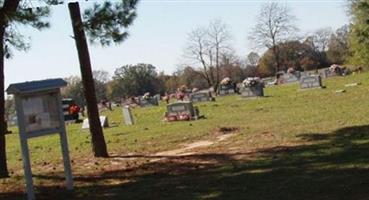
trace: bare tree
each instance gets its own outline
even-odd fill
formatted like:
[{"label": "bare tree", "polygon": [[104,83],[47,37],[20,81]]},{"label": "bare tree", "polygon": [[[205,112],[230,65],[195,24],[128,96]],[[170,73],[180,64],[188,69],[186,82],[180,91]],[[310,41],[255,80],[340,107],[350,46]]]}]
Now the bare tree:
[{"label": "bare tree", "polygon": [[255,67],[257,66],[260,59],[260,57],[258,53],[254,52],[250,52],[247,56],[246,61],[246,65],[250,66]]},{"label": "bare tree", "polygon": [[295,16],[291,15],[288,7],[280,4],[276,2],[271,2],[263,5],[260,10],[255,26],[249,34],[249,38],[257,47],[261,47],[271,49],[275,58],[276,65],[275,68],[275,72],[279,71],[281,67],[281,61],[279,52],[278,48],[278,44],[287,40],[293,36],[298,29],[294,24]]},{"label": "bare tree", "polygon": [[195,63],[201,66],[201,76],[205,79],[209,86],[213,86],[215,90],[216,90],[220,81],[220,69],[221,61],[222,57],[228,53],[231,49],[229,44],[230,36],[226,26],[221,20],[216,20],[211,22],[208,27],[199,27],[195,29],[188,34],[187,45],[185,49],[185,56]]},{"label": "bare tree", "polygon": [[214,55],[211,57],[214,59],[215,65],[215,84],[213,85],[215,90],[217,90],[218,85],[220,81],[220,61],[221,57],[225,57],[227,53],[230,49],[229,41],[230,39],[230,35],[227,29],[227,26],[220,20],[216,20],[212,22],[211,22],[207,30],[208,39],[210,47],[211,52],[209,52],[209,56],[213,52]]},{"label": "bare tree", "polygon": [[332,36],[333,32],[331,28],[327,27],[328,28],[323,28],[319,29],[316,31],[311,35],[306,38],[306,42],[316,51],[319,52],[323,52],[328,50],[328,45]]},{"label": "bare tree", "polygon": [[187,43],[188,42],[185,52],[186,57],[187,57],[200,64],[202,69],[201,71],[201,75],[207,82],[209,87],[213,85],[213,80],[211,77],[210,69],[212,64],[211,53],[209,56],[209,45],[205,28],[201,27],[196,29],[195,29],[191,32],[188,35]]}]

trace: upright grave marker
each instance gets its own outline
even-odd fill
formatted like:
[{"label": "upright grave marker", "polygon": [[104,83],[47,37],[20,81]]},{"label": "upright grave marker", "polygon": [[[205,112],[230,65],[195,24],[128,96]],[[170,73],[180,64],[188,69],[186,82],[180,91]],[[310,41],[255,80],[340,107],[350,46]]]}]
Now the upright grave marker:
[{"label": "upright grave marker", "polygon": [[139,105],[142,107],[157,106],[159,106],[159,101],[157,97],[147,97],[145,98],[144,96],[140,96],[138,99],[139,101]]},{"label": "upright grave marker", "polygon": [[221,96],[230,95],[235,94],[235,91],[233,85],[220,85],[219,88],[218,94]]},{"label": "upright grave marker", "polygon": [[129,106],[123,106],[122,110],[124,119],[126,125],[133,125],[134,123],[131,111]]},{"label": "upright grave marker", "polygon": [[320,88],[324,87],[322,85],[321,76],[317,75],[319,76],[313,75],[315,76],[303,76],[300,81],[300,88],[303,89]]},{"label": "upright grave marker", "polygon": [[246,98],[249,97],[259,97],[264,96],[264,84],[259,78],[255,77],[253,78],[248,78],[243,81],[240,90],[241,96]]},{"label": "upright grave marker", "polygon": [[210,91],[208,92],[198,92],[190,94],[190,100],[195,103],[196,102],[202,102],[213,101],[216,99],[214,98],[213,98],[210,92]]},{"label": "upright grave marker", "polygon": [[297,71],[293,72],[295,73],[285,73],[283,76],[283,83],[292,83],[297,82],[299,81],[301,76],[301,72]]},{"label": "upright grave marker", "polygon": [[28,139],[57,133],[60,137],[61,148],[64,164],[64,169],[66,180],[66,186],[69,190],[73,189],[73,182],[68,147],[61,97],[60,92],[60,88],[68,84],[62,79],[50,79],[48,80],[36,81],[19,83],[10,85],[7,90],[7,94],[14,94],[18,123],[24,169],[26,184],[26,189],[28,200],[34,200],[35,198],[32,176],[31,166],[28,143]]},{"label": "upright grave marker", "polygon": [[199,111],[197,107],[195,106],[193,106],[192,102],[188,101],[180,101],[182,102],[178,102],[170,104],[167,105],[167,110],[164,115],[165,116],[165,120],[170,121],[179,121],[192,120],[196,120],[200,118]]}]

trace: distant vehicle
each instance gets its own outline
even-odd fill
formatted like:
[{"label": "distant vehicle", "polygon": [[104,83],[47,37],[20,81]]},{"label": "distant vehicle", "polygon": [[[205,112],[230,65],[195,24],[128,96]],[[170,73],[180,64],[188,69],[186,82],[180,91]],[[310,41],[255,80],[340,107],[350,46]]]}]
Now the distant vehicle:
[{"label": "distant vehicle", "polygon": [[63,100],[62,98],[62,103],[64,118],[65,121],[73,121],[77,122],[79,120],[79,116],[80,108],[75,102],[73,99],[69,98],[64,98]]}]

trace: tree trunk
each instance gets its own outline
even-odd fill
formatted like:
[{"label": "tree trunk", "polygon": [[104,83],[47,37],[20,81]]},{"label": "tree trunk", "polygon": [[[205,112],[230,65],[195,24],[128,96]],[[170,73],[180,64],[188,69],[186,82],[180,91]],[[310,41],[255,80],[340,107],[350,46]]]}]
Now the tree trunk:
[{"label": "tree trunk", "polygon": [[89,122],[90,129],[92,140],[92,145],[94,156],[99,157],[108,157],[107,149],[104,137],[102,128],[100,123],[94,83],[91,66],[90,58],[82,21],[78,2],[74,3],[69,3],[68,5],[73,28],[76,45],[78,53],[82,79],[84,90],[84,94],[87,105],[87,111]]},{"label": "tree trunk", "polygon": [[8,24],[8,19],[9,15],[15,13],[18,7],[20,0],[5,0],[3,5],[0,11],[0,63],[0,178],[9,176],[7,167],[6,150],[6,140],[5,136],[6,132],[5,119],[5,108],[4,85],[4,45],[4,39],[6,28]]},{"label": "tree trunk", "polygon": [[278,72],[280,69],[280,58],[278,48],[274,43],[273,48],[273,53],[275,57],[276,63],[276,67],[275,71],[276,69],[275,73],[279,73]]},{"label": "tree trunk", "polygon": [[[6,158],[6,142],[5,133],[6,135],[4,113],[5,109],[4,104],[5,104],[4,97],[4,39],[0,40],[0,92],[1,90],[0,94],[0,127],[0,178],[4,177],[8,177],[8,172]],[[4,38],[4,33],[5,29],[3,25],[1,28],[0,26],[0,38],[3,38]]]}]

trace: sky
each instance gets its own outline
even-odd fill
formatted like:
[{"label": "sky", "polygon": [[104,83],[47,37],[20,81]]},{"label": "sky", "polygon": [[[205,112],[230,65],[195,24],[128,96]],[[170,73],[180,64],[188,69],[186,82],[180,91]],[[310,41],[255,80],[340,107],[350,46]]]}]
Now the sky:
[{"label": "sky", "polygon": [[[108,47],[102,47],[96,44],[89,44],[90,56],[93,70],[106,70],[112,75],[115,69],[127,64],[147,63],[156,66],[157,70],[170,74],[177,70],[183,60],[183,52],[186,45],[187,36],[190,31],[200,26],[205,26],[214,20],[222,20],[226,25],[232,37],[230,41],[238,56],[244,57],[254,49],[247,37],[257,19],[257,15],[261,5],[267,1],[258,0],[153,0],[141,0],[138,6],[138,16],[129,30],[130,35],[128,39],[121,44]],[[12,83],[53,78],[62,78],[74,75],[80,75],[77,53],[74,40],[72,38],[72,30],[67,4],[52,7],[51,27],[46,30],[40,31],[27,27],[17,27],[20,32],[31,39],[31,49],[26,52],[15,52],[14,57],[5,62],[5,87]],[[292,13],[297,19],[296,24],[300,30],[299,34],[304,35],[320,28],[330,27],[336,29],[348,23],[349,19],[346,10],[346,4],[344,0],[281,0],[280,2],[290,7]],[[79,1],[82,8],[91,6],[93,0],[88,1]]]}]

